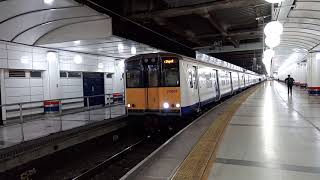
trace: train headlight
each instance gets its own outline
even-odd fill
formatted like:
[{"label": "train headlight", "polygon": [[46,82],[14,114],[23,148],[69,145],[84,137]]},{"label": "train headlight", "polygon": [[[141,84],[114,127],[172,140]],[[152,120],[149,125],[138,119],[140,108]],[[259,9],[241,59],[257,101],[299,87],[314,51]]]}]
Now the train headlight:
[{"label": "train headlight", "polygon": [[169,103],[165,102],[163,105],[164,108],[167,109],[170,107]]},{"label": "train headlight", "polygon": [[176,104],[176,108],[180,108],[182,106],[179,104],[180,103]]},{"label": "train headlight", "polygon": [[130,108],[131,106],[131,104],[127,104],[127,107]]}]

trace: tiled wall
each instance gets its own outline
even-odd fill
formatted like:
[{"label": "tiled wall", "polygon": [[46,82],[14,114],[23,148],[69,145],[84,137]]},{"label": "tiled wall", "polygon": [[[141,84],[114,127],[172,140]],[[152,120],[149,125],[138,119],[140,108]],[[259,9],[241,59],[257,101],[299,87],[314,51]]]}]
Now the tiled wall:
[{"label": "tiled wall", "polygon": [[[61,78],[60,81],[61,81],[62,93],[63,97],[61,98],[68,98],[83,97],[83,82],[82,78]],[[77,99],[73,99],[65,100],[63,102],[64,105],[63,105],[62,109],[67,109],[83,107],[84,106],[83,99],[84,98],[75,98]]]},{"label": "tiled wall", "polygon": [[[98,56],[62,51],[51,50],[44,48],[33,47],[16,44],[4,42],[0,42],[0,69],[3,69],[1,75],[1,96],[2,104],[8,104],[20,102],[25,102],[49,100],[52,89],[50,87],[49,78],[55,78],[50,76],[50,68],[47,59],[47,51],[56,51],[59,63],[59,71],[66,71],[89,72],[97,72],[114,73],[113,77],[117,77],[118,80],[121,73],[122,76],[123,69],[115,71],[115,59],[108,57]],[[63,78],[57,77],[57,86],[60,86],[54,91],[62,91],[57,94],[62,98],[70,98],[83,96],[83,83],[82,78]],[[42,78],[31,78],[28,76],[24,78],[9,78],[8,72],[10,69],[23,70],[27,72],[31,70],[38,70],[42,72]],[[111,79],[107,79],[105,75],[105,93],[123,92],[123,87],[118,85],[120,81],[115,81]],[[72,100],[63,101],[71,104],[65,105],[64,109],[84,106],[80,99],[75,99]],[[9,109],[17,109],[17,106],[13,106],[2,111],[3,113],[3,118],[16,116],[18,112],[13,112]],[[73,61],[75,56],[82,56],[82,63],[77,64]],[[32,111],[43,112],[43,109],[36,109]],[[24,111],[24,114],[29,114],[29,111]],[[39,103],[32,105],[35,106],[39,106]],[[122,80],[120,84],[124,84]],[[78,102],[76,103],[71,103],[69,102]]]},{"label": "tiled wall", "polygon": [[[24,78],[14,77],[16,78],[9,77],[9,71],[5,69],[4,74],[4,86],[5,91],[1,93],[4,95],[1,97],[5,97],[5,104],[12,104],[21,102],[42,101],[43,101],[44,97],[43,82],[43,78],[31,78],[29,72],[26,73],[26,77]],[[18,116],[19,114],[17,111],[19,108],[18,104],[14,106],[10,106],[6,107],[7,112],[6,114],[7,118]],[[27,114],[39,113],[43,112],[43,108],[34,108],[31,110],[25,110],[24,112],[25,116]],[[23,105],[23,108],[33,107],[37,107],[42,106],[43,103],[32,103],[34,104],[29,104]]]}]

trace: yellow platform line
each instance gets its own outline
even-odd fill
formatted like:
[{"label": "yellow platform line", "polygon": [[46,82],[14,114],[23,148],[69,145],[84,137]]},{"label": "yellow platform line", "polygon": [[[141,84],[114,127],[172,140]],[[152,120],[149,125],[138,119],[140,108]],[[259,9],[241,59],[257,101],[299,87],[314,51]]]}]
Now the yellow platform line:
[{"label": "yellow platform line", "polygon": [[196,180],[207,179],[215,161],[216,156],[216,152],[218,148],[219,142],[221,141],[223,133],[233,116],[241,105],[259,86],[257,86],[250,89],[239,96],[235,101],[230,104],[226,106],[227,111],[217,117],[207,130],[201,137],[197,143],[193,148],[187,157],[183,162],[172,179],[175,180]]}]

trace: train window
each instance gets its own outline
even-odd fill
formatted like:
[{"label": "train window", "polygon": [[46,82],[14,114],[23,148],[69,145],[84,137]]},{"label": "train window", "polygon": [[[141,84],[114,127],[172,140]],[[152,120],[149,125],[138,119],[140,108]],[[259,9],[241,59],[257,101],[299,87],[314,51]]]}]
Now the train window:
[{"label": "train window", "polygon": [[155,65],[150,64],[146,67],[148,67],[148,73],[149,87],[158,87],[159,85],[159,67],[156,63]]},{"label": "train window", "polygon": [[127,82],[127,87],[130,88],[134,88],[141,87],[141,71],[137,69],[129,69],[126,74]]},{"label": "train window", "polygon": [[143,87],[142,74],[142,67],[139,59],[135,60],[134,60],[126,62],[126,86],[129,88],[138,88]]},{"label": "train window", "polygon": [[198,89],[197,76],[196,72],[196,68],[197,67],[193,66],[194,71],[193,69],[193,75],[192,79],[194,86],[193,84],[194,89]]},{"label": "train window", "polygon": [[165,58],[164,60],[163,58],[162,75],[162,86],[167,87],[176,87],[180,85],[179,74],[179,64],[177,59],[171,58]]},{"label": "train window", "polygon": [[206,87],[208,88],[212,88],[213,84],[212,83],[211,73],[206,73],[208,74],[205,74],[206,83]]},{"label": "train window", "polygon": [[188,76],[189,84],[190,88],[193,88],[193,82],[192,78],[193,80],[192,73],[190,70],[188,74],[190,75],[188,75],[189,77]]}]

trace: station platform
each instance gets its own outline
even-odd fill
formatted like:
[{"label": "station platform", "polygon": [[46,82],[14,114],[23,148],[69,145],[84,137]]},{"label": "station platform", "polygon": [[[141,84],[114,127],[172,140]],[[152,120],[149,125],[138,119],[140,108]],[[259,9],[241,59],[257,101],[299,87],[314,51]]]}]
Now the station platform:
[{"label": "station platform", "polygon": [[290,180],[300,179],[311,180],[320,180],[320,97],[308,95],[305,89],[294,87],[293,96],[288,96],[286,85],[275,81],[267,81],[251,88],[231,98],[203,115],[168,141],[161,147],[124,176],[122,179],[172,179],[176,180],[189,179],[242,180],[267,180],[271,179]]},{"label": "station platform", "polygon": [[125,126],[126,124],[124,118],[126,115],[126,109],[124,105],[114,105],[114,106],[84,111],[62,115],[37,117],[36,119],[29,120],[21,124],[10,124],[0,127],[0,172],[2,172],[12,168],[42,157],[83,142],[116,130]]}]

